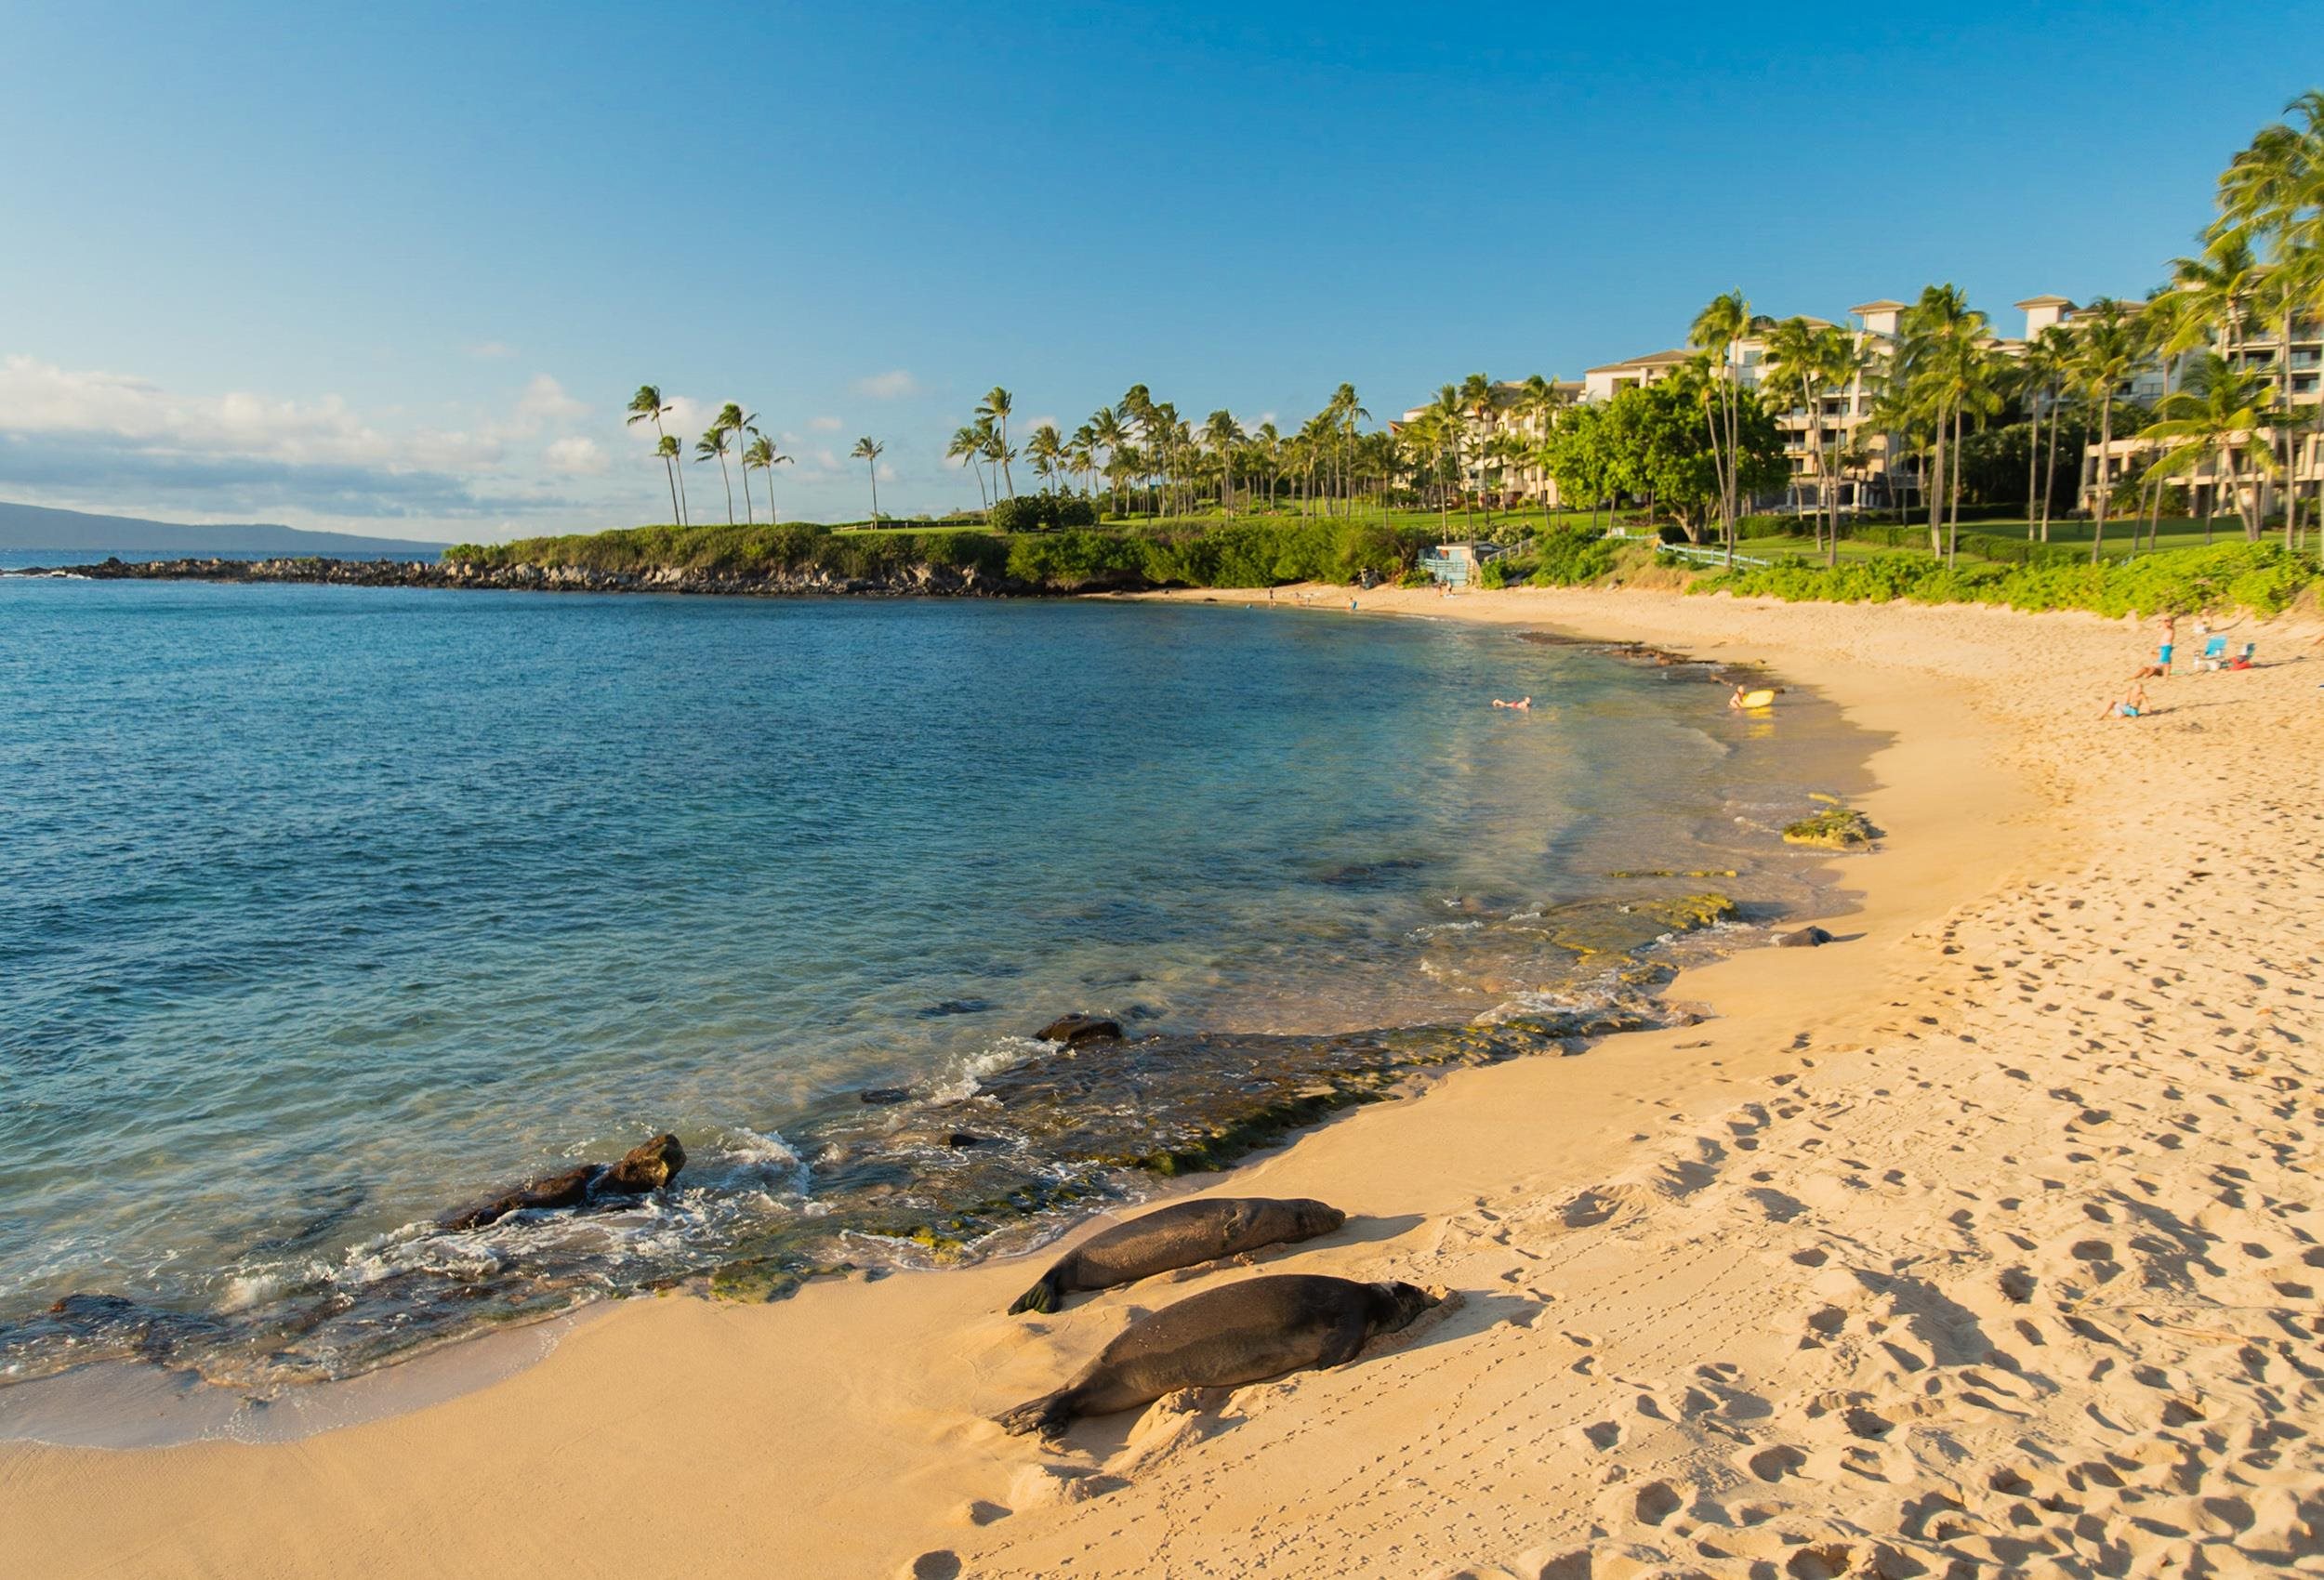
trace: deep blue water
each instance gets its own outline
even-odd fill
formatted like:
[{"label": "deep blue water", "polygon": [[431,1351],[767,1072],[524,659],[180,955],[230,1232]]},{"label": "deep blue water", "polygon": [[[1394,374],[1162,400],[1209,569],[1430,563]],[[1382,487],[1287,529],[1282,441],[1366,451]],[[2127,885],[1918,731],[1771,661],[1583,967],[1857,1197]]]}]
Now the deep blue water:
[{"label": "deep blue water", "polygon": [[[867,1085],[957,1095],[1037,1049],[1024,1036],[1063,1009],[1103,1010],[1145,1031],[1307,1034],[1468,1020],[1526,994],[1574,991],[1576,958],[1503,920],[1611,895],[1717,888],[1769,909],[1796,901],[1813,876],[1770,832],[1854,760],[1827,707],[1803,695],[1773,724],[1733,718],[1701,677],[1451,625],[1282,610],[1091,603],[611,598],[0,578],[0,1365],[40,1371],[66,1337],[38,1314],[63,1295],[104,1295],[209,1322],[327,1292],[336,1335],[305,1369],[349,1367],[451,1318],[413,1289],[484,1297],[533,1263],[584,1270],[587,1289],[702,1270],[747,1228],[824,1210],[838,1188],[799,1134]],[[452,1237],[414,1227],[494,1186],[580,1158],[604,1158],[665,1127],[693,1154],[680,1197],[614,1218]],[[944,1199],[902,1139],[882,1180],[903,1211]],[[1709,867],[1737,877],[1654,884],[1609,874]],[[1486,705],[1530,692],[1529,717]]]}]

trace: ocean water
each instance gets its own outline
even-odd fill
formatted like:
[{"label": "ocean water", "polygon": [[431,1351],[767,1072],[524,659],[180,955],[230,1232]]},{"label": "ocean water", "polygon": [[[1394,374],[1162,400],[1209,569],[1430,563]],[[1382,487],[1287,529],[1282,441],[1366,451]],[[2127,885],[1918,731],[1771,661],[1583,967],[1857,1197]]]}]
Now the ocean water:
[{"label": "ocean water", "polygon": [[[1839,868],[1782,846],[1775,831],[1821,792],[1858,789],[1865,742],[1805,691],[1759,719],[1733,716],[1703,669],[1437,621],[1353,619],[1342,610],[1070,602],[707,599],[0,579],[0,1382],[102,1357],[142,1356],[257,1389],[353,1372],[460,1333],[624,1290],[700,1277],[754,1299],[841,1263],[939,1260],[1018,1244],[1252,1131],[1380,1094],[1443,1062],[1568,1050],[1582,1034],[1675,1013],[1652,990],[1687,953],[1763,943],[1760,925],[1830,897]],[[482,1231],[440,1231],[441,1215],[536,1174],[618,1153],[669,1128],[691,1158],[673,1192],[611,1212],[522,1214]],[[1120,1018],[1131,1040],[1069,1057],[1030,1034],[1069,1009]],[[1664,941],[1656,905],[1712,890],[1739,902],[1744,921]]]}]

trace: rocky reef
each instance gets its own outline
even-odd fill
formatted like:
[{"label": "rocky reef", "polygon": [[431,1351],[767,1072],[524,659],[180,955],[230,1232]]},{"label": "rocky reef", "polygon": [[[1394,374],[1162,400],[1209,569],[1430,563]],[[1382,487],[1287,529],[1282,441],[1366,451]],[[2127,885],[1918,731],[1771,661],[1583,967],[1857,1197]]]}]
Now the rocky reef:
[{"label": "rocky reef", "polygon": [[69,574],[97,580],[179,580],[250,584],[271,583],[444,589],[747,596],[852,595],[922,596],[1025,596],[1049,590],[970,565],[962,568],[915,562],[865,576],[847,576],[815,566],[749,573],[667,566],[641,572],[608,572],[573,565],[526,563],[493,567],[464,560],[428,563],[409,560],[302,558],[240,560],[193,558],[137,561],[111,558],[98,564],[31,570],[24,574]]}]

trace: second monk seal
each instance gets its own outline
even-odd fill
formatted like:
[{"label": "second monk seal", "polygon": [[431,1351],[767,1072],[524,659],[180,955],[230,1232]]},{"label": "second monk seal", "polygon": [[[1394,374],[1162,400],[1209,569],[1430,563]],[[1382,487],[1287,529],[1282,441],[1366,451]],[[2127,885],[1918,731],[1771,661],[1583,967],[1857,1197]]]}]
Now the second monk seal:
[{"label": "second monk seal", "polygon": [[1301,1241],[1334,1231],[1345,1223],[1345,1213],[1314,1199],[1209,1198],[1170,1205],[1097,1234],[1059,1260],[1010,1308],[1010,1314],[1055,1311],[1068,1294],[1099,1290],[1271,1244]]},{"label": "second monk seal", "polygon": [[1007,1411],[996,1419],[1010,1433],[1057,1437],[1076,1417],[1109,1414],[1144,1404],[1182,1388],[1235,1387],[1301,1369],[1338,1365],[1353,1358],[1368,1336],[1401,1329],[1437,1301],[1429,1292],[1405,1283],[1365,1284],[1319,1274],[1261,1276],[1204,1292],[1130,1323],[1065,1388]]}]

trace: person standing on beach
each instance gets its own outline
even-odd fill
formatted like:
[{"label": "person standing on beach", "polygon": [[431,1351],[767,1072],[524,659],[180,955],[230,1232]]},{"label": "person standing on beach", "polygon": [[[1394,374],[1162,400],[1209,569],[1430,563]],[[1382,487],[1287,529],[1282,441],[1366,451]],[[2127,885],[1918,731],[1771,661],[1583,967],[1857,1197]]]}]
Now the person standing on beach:
[{"label": "person standing on beach", "polygon": [[2156,668],[2159,676],[2167,678],[2171,672],[2175,646],[2175,614],[2166,613],[2162,620],[2162,637],[2158,648]]}]

